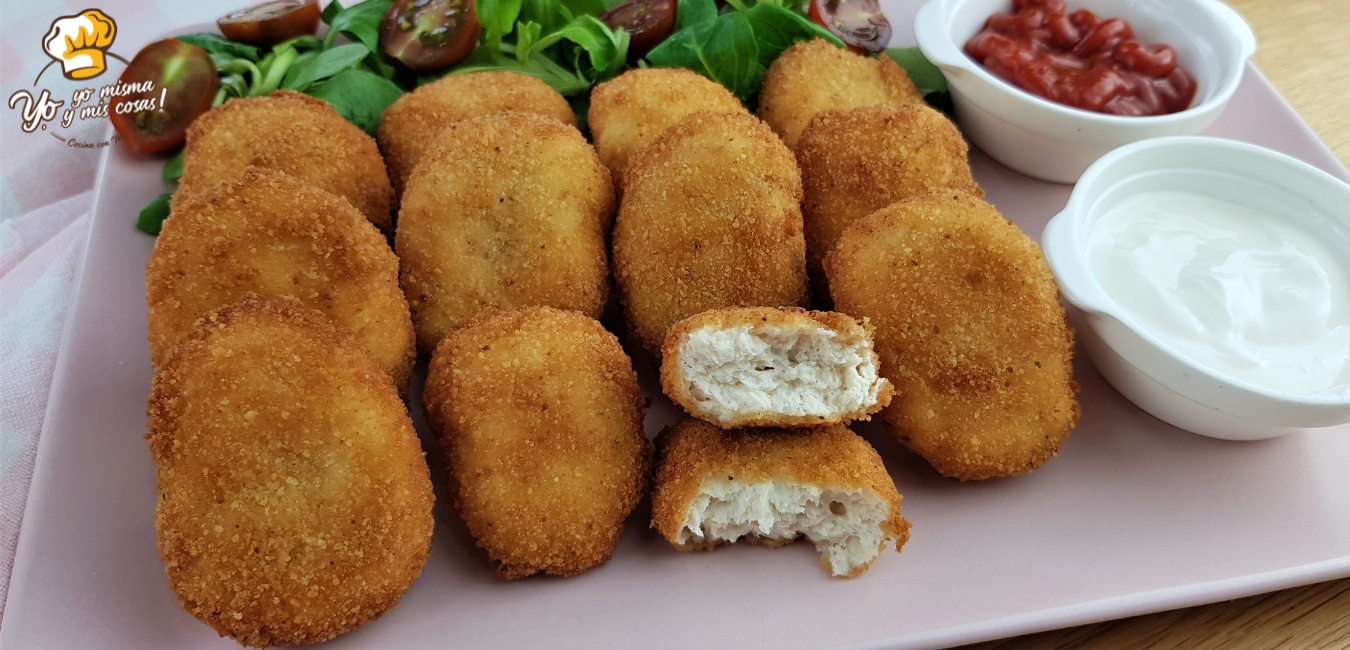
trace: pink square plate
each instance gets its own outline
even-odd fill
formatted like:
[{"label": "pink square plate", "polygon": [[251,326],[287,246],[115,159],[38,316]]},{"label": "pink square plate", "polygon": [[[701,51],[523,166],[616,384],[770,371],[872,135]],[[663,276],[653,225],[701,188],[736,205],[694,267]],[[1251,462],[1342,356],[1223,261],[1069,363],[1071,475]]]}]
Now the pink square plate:
[{"label": "pink square plate", "polygon": [[[1116,394],[1081,357],[1074,371],[1081,385],[1082,420],[1056,459],[1026,477],[964,484],[942,478],[872,423],[857,427],[885,457],[915,529],[902,555],[888,552],[857,580],[829,579],[806,544],[771,550],[743,545],[703,554],[678,553],[649,528],[645,504],[633,516],[612,561],[578,577],[499,581],[440,492],[434,546],[424,574],[384,618],[326,644],[332,648],[696,648],[700,647],[843,648],[927,648],[958,644],[1227,599],[1350,575],[1350,426],[1256,442],[1225,442],[1185,433],[1150,417]],[[150,380],[143,270],[155,240],[132,229],[138,210],[163,190],[161,162],[112,146],[103,153],[91,239],[55,375],[0,638],[2,650],[53,648],[237,648],[183,611],[169,587],[154,539],[155,472],[145,441],[145,400]],[[1345,179],[1350,176],[1258,71],[1251,67],[1228,111],[1208,133],[1253,142],[1294,155]],[[990,201],[1034,237],[1065,203],[1070,188],[1021,177],[975,152],[971,164]],[[651,366],[638,358],[645,392],[654,398],[645,427],[653,435],[678,413],[660,394]],[[424,364],[414,384],[412,406],[440,491],[445,480],[439,453],[422,423],[418,396]],[[897,0],[886,8],[900,34],[906,33],[916,4]]]}]

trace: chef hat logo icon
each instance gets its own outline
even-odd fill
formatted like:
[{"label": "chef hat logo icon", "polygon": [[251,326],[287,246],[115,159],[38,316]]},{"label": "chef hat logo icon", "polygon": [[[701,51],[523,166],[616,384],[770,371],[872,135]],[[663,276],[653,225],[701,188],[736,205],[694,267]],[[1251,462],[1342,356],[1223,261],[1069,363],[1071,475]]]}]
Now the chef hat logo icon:
[{"label": "chef hat logo icon", "polygon": [[96,77],[106,71],[108,51],[116,37],[116,22],[98,9],[88,9],[76,15],[59,17],[52,22],[50,30],[42,40],[43,49],[54,61],[62,65],[62,72],[67,79],[80,80]]}]

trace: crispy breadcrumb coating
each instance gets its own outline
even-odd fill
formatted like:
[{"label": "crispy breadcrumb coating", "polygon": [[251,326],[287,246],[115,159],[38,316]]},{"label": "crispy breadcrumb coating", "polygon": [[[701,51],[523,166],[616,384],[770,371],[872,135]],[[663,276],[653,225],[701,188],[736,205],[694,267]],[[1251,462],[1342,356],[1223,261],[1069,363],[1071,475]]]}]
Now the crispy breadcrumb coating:
[{"label": "crispy breadcrumb coating", "polygon": [[809,124],[798,141],[796,155],[802,171],[804,198],[802,206],[809,268],[816,290],[827,291],[821,262],[851,223],[901,200],[945,189],[959,190],[981,198],[984,193],[974,181],[967,161],[968,147],[955,125],[939,112],[923,104],[896,105],[890,104],[820,112]]},{"label": "crispy breadcrumb coating", "polygon": [[611,171],[615,179],[619,181],[631,155],[652,142],[668,128],[689,114],[703,110],[718,112],[748,114],[742,104],[722,85],[687,69],[677,68],[641,68],[630,70],[609,81],[599,84],[592,89],[588,121],[599,158]]},{"label": "crispy breadcrumb coating", "polygon": [[392,191],[386,169],[375,140],[338,114],[329,103],[296,92],[283,90],[261,97],[232,99],[198,117],[188,129],[182,175],[172,201],[173,209],[193,194],[238,176],[250,165],[281,171],[346,199],[383,231],[390,232]]},{"label": "crispy breadcrumb coating", "polygon": [[[660,373],[663,393],[693,416],[726,428],[753,426],[807,426],[865,420],[891,402],[891,383],[878,375],[879,358],[873,348],[873,326],[841,313],[804,310],[796,307],[749,307],[712,310],[684,319],[669,330],[662,349]],[[729,405],[716,403],[715,395],[698,395],[695,387],[719,384],[767,398],[762,408],[744,408],[728,414]],[[690,360],[691,345],[707,340],[711,333],[733,334],[720,341],[723,349],[711,351],[717,359]],[[797,413],[802,393],[819,399],[817,412]],[[746,378],[743,372],[714,379],[710,376],[731,368],[756,374]],[[787,367],[751,367],[764,359],[776,359]],[[689,375],[697,367],[702,377]]]},{"label": "crispy breadcrumb coating", "polygon": [[576,117],[566,99],[544,82],[534,77],[509,71],[491,71],[443,77],[402,96],[385,110],[381,117],[377,136],[394,191],[395,205],[401,197],[408,177],[421,157],[447,125],[465,119],[507,111],[526,112],[551,117],[571,126],[577,126]]},{"label": "crispy breadcrumb coating", "polygon": [[398,283],[399,262],[383,236],[346,200],[272,169],[247,168],[239,177],[183,200],[165,223],[147,267],[146,280],[152,362],[160,365],[171,347],[202,317],[252,294],[267,298],[292,298],[325,314],[366,348],[399,389],[405,391],[414,359],[415,340],[407,302]]},{"label": "crispy breadcrumb coating", "polygon": [[613,246],[615,277],[631,328],[648,351],[658,356],[669,328],[684,318],[712,309],[737,306],[803,306],[806,298],[805,253],[800,206],[802,182],[793,156],[764,124],[750,115],[697,112],[681,120],[650,145],[633,156],[625,173],[625,191],[614,230]]},{"label": "crispy breadcrumb coating", "polygon": [[622,534],[624,521],[641,498],[647,486],[650,446],[643,432],[644,403],[632,365],[617,340],[596,321],[581,314],[542,306],[514,312],[479,315],[444,339],[432,359],[423,398],[429,422],[447,452],[453,503],[502,578],[519,578],[539,572],[572,576],[607,561]]},{"label": "crispy breadcrumb coating", "polygon": [[[776,481],[792,485],[806,485],[848,493],[862,493],[878,497],[888,504],[889,517],[881,523],[881,545],[891,539],[898,554],[910,538],[910,522],[901,516],[901,497],[878,454],[869,443],[842,424],[797,428],[748,428],[724,430],[701,420],[689,418],[665,428],[656,440],[656,472],[652,495],[652,527],[681,551],[713,550],[721,543],[705,543],[696,534],[679,543],[694,500],[714,482],[726,481],[753,484]],[[751,533],[745,540],[777,548],[784,540],[758,539]],[[847,576],[854,577],[867,568],[864,563]],[[829,569],[822,554],[822,566]]]},{"label": "crispy breadcrumb coating", "polygon": [[764,77],[759,97],[757,114],[795,151],[800,133],[819,111],[883,104],[919,104],[924,99],[903,69],[887,56],[872,58],[854,54],[823,39],[817,39],[796,43],[785,51],[769,67]]},{"label": "crispy breadcrumb coating", "polygon": [[419,351],[429,354],[446,334],[474,315],[541,305],[577,311],[599,319],[609,296],[609,269],[604,241],[613,217],[614,197],[609,173],[577,130],[553,119],[527,113],[501,113],[453,123],[439,138],[410,177],[402,205],[395,243],[402,265],[402,282],[412,310]]},{"label": "crispy breadcrumb coating", "polygon": [[291,301],[249,299],[214,314],[175,347],[156,372],[148,405],[149,445],[158,470],[157,540],[172,588],[188,613],[242,644],[261,647],[324,641],[380,617],[394,606],[421,572],[431,547],[433,496],[426,462],[406,408],[382,371],[357,343],[320,314]]},{"label": "crispy breadcrumb coating", "polygon": [[881,415],[900,442],[926,459],[943,475],[966,480],[1015,475],[1036,469],[1054,455],[1081,413],[1073,394],[1079,389],[1072,377],[1073,333],[1058,297],[1057,285],[1038,246],[992,206],[962,192],[950,191],[900,202],[850,225],[824,263],[837,309],[872,320],[884,375],[896,385],[896,397]]}]

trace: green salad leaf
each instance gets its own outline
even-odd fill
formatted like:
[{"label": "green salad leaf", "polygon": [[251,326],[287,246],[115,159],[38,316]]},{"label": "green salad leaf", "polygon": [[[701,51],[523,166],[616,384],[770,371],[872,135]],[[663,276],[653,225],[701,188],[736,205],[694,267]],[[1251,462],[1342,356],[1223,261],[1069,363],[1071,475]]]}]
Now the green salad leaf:
[{"label": "green salad leaf", "polygon": [[786,50],[798,41],[822,38],[842,48],[846,46],[842,40],[826,29],[812,22],[801,14],[776,4],[764,2],[750,8],[743,13],[753,29],[759,50],[759,63],[766,68]]},{"label": "green salad leaf", "polygon": [[351,69],[363,60],[370,52],[364,44],[353,43],[325,50],[299,64],[290,66],[281,87],[292,90],[302,90],[308,85],[320,80],[332,77],[343,71]]},{"label": "green salad leaf", "polygon": [[385,109],[405,93],[401,88],[389,80],[367,70],[357,69],[342,71],[328,80],[315,85],[308,93],[331,104],[338,113],[373,137],[376,133],[381,115]]},{"label": "green salad leaf", "polygon": [[929,61],[916,46],[908,48],[890,48],[885,51],[885,55],[889,57],[904,69],[921,94],[926,96],[937,93],[949,93],[949,88],[946,80],[940,69]]},{"label": "green salad leaf", "polygon": [[[737,97],[745,101],[756,93],[766,68],[759,60],[759,48],[754,29],[744,13],[734,12],[718,15],[708,22],[706,6],[713,4],[712,0],[681,0],[678,6],[677,20],[686,25],[650,51],[645,59],[654,67],[676,67],[687,68],[723,85]],[[679,17],[687,11],[690,17],[683,19]]]},{"label": "green salad leaf", "polygon": [[[596,83],[621,73],[627,58],[630,36],[626,31],[611,29],[592,14],[579,12],[603,11],[601,3],[595,0],[476,0],[475,10],[484,28],[480,43],[466,59],[447,73],[453,75],[502,70],[530,75],[540,79],[568,98],[583,93]],[[425,83],[439,77],[426,76],[418,82]]]},{"label": "green salad leaf", "polygon": [[523,0],[475,0],[475,11],[479,21],[483,28],[480,47],[487,47],[493,49],[500,49],[503,38],[512,32],[520,15]]},{"label": "green salad leaf", "polygon": [[162,179],[166,182],[176,182],[181,178],[183,171],[184,157],[185,149],[180,149],[177,154],[166,163],[162,173]]},{"label": "green salad leaf", "polygon": [[709,25],[715,21],[719,14],[716,4],[713,0],[680,0],[677,5],[677,13],[675,33],[691,27]]},{"label": "green salad leaf", "polygon": [[324,21],[330,27],[323,41],[324,48],[331,48],[338,34],[346,35],[354,41],[359,42],[372,52],[379,52],[379,34],[381,25],[392,4],[392,0],[367,0],[344,9],[336,0],[325,9],[325,14],[335,6],[339,9]]},{"label": "green salad leaf", "polygon": [[177,40],[202,48],[216,60],[216,55],[227,55],[230,59],[241,58],[256,62],[260,60],[260,51],[257,47],[228,40],[219,35],[207,33],[196,33],[173,37]]},{"label": "green salad leaf", "polygon": [[166,193],[158,196],[139,213],[135,228],[149,235],[157,236],[160,232],[164,221],[170,214],[169,204],[172,194]]}]

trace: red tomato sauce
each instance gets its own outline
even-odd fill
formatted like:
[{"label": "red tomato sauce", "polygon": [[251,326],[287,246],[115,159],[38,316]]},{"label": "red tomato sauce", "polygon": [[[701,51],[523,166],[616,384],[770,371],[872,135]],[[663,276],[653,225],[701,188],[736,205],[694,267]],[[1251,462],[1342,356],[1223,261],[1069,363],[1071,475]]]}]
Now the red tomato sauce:
[{"label": "red tomato sauce", "polygon": [[1130,23],[1118,18],[1102,19],[1085,9],[1066,14],[1064,0],[1013,0],[1013,14],[993,14],[982,31],[965,44],[965,51],[990,72],[1034,94],[1067,105],[1096,112],[1132,116],[1162,115],[1189,109],[1198,89],[1195,80],[1179,65],[1175,50],[1166,44],[1143,46],[1136,40]]}]

